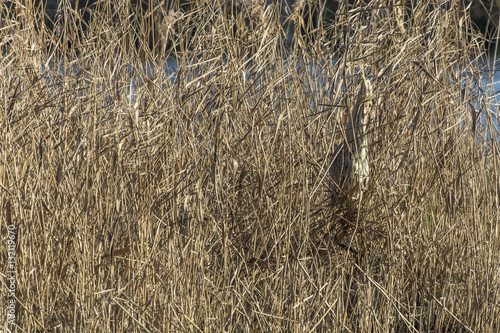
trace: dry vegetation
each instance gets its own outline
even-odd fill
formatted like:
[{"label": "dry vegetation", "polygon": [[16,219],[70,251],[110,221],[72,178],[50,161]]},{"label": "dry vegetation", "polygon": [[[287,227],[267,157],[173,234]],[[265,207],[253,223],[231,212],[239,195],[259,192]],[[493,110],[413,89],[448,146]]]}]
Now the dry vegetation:
[{"label": "dry vegetation", "polygon": [[[23,1],[2,16],[0,78],[0,249],[2,304],[7,304],[7,228],[16,226],[16,325],[24,331],[277,332],[500,332],[499,146],[496,107],[488,97],[491,88],[484,84],[482,40],[475,32],[461,1],[423,1],[416,7],[397,1],[376,0],[346,8],[342,3],[333,23],[310,26],[301,6],[291,10],[296,30],[303,32],[286,45],[277,6],[232,6],[221,1],[197,1],[189,10],[175,2],[152,4],[154,10],[135,7],[130,1],[114,0],[79,12],[63,0],[51,31],[40,10]],[[339,200],[330,192],[328,169],[334,149],[344,138],[347,119],[361,84],[361,70],[373,86],[370,102],[377,114],[369,123],[370,183],[360,200]],[[166,58],[177,59],[176,76],[165,70]],[[88,24],[78,19],[85,13],[91,13]]]}]

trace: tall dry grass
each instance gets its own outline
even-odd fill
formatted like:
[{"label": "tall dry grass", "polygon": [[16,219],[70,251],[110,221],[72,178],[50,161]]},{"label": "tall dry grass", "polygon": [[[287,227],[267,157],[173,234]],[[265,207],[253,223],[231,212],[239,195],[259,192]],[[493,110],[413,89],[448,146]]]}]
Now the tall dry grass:
[{"label": "tall dry grass", "polygon": [[[116,0],[91,7],[89,23],[80,20],[84,12],[62,1],[51,31],[40,9],[20,0],[2,17],[0,78],[0,231],[2,303],[15,299],[15,324],[20,331],[283,332],[494,332],[500,330],[499,146],[497,105],[490,99],[492,88],[483,82],[484,42],[477,34],[461,1],[424,1],[415,6],[399,1],[374,1],[347,6],[341,3],[333,23],[311,26],[304,11],[315,10],[323,18],[325,3],[290,9],[297,34],[287,47],[278,5],[246,7],[215,1],[194,1],[188,11],[177,2],[155,2],[140,8],[129,2]],[[367,96],[376,113],[369,125],[370,184],[360,199],[337,200],[329,190],[328,168],[335,146],[343,140],[348,117],[362,83],[361,70],[370,81],[374,94]],[[8,298],[8,227],[16,226],[15,297]],[[178,59],[175,77],[165,70],[166,58]]]}]

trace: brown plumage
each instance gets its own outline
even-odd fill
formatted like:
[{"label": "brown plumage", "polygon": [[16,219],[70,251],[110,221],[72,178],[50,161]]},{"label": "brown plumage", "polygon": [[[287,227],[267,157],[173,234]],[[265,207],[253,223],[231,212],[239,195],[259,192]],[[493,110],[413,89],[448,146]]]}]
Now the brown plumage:
[{"label": "brown plumage", "polygon": [[358,93],[354,107],[349,115],[349,120],[347,125],[343,142],[338,145],[332,156],[333,160],[330,167],[331,189],[336,195],[346,195],[354,199],[359,198],[362,192],[366,189],[369,179],[368,143],[367,142],[367,129],[368,120],[372,115],[371,99],[372,91],[370,83],[362,72],[362,77],[363,81]]}]

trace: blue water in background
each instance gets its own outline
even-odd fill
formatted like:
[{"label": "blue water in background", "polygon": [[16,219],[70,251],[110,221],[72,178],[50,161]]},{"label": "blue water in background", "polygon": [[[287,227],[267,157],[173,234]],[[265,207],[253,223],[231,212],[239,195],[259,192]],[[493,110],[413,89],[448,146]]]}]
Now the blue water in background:
[{"label": "blue water in background", "polygon": [[[102,68],[103,77],[109,77],[105,71],[112,70],[114,74],[119,72],[120,78],[119,89],[125,90],[128,105],[133,105],[137,103],[136,87],[144,82],[163,76],[159,82],[168,82],[161,89],[171,89],[175,84],[179,69],[179,61],[171,58],[166,60],[166,64],[161,68],[151,63],[144,64],[138,68],[131,65],[111,65],[107,68]],[[500,97],[500,71],[488,70],[493,66],[482,63],[481,82],[476,83],[471,93],[475,97],[472,103],[478,115],[477,125],[485,125],[489,118],[493,121],[496,133],[487,133],[486,141],[493,137],[500,141],[500,124],[499,119]],[[296,63],[296,71],[306,71],[315,86],[311,88],[307,82],[306,87],[310,89],[311,103],[311,114],[316,114],[327,111],[327,107],[323,106],[321,94],[316,92],[322,91],[323,95],[325,90],[330,88],[329,82],[323,82],[323,66],[334,66],[337,60],[332,58],[330,63],[318,63],[304,64]],[[184,77],[181,79],[189,81],[205,73],[199,73],[206,68],[201,66],[195,58],[191,67],[188,63],[184,71],[179,74]],[[59,70],[60,75],[70,75],[80,72],[76,67],[69,72],[62,65]],[[110,80],[102,82],[104,92],[109,90],[114,81],[112,75]],[[54,84],[51,72],[47,70],[45,80],[48,85]],[[247,70],[246,80],[252,80],[251,73]],[[483,96],[489,96],[487,106],[483,102]],[[79,93],[81,98],[85,100],[85,90]],[[105,100],[113,100],[112,96],[106,96]],[[116,71],[116,66],[122,66],[121,71]],[[285,94],[286,98],[290,98],[288,90]],[[123,80],[125,70],[127,80]],[[285,60],[285,73],[288,66]],[[171,87],[167,86],[170,81]]]},{"label": "blue water in background", "polygon": [[[478,124],[485,125],[489,116],[495,126],[496,132],[493,136],[500,140],[500,121],[499,117],[500,101],[500,70],[495,70],[489,69],[494,67],[500,69],[500,60],[497,61],[497,65],[493,66],[494,59],[490,59],[489,64],[484,62],[480,63],[481,82],[477,82],[473,87],[469,85],[470,94],[475,97],[472,102],[478,116]],[[310,88],[312,97],[311,104],[312,114],[320,113],[325,111],[324,107],[319,107],[322,103],[321,99],[313,97],[321,94],[315,94],[315,90],[323,91],[329,88],[329,83],[323,81],[323,70],[324,66],[335,65],[337,59],[333,59],[331,64],[320,63],[322,64],[313,63],[306,65],[297,63],[296,66],[297,71],[302,70],[308,72],[308,76],[311,78],[311,82],[315,82],[315,87],[311,87],[306,83],[307,88]],[[164,68],[166,74],[174,83],[177,72],[177,61],[170,58]],[[482,103],[484,96],[487,96],[488,105]],[[487,133],[487,140],[490,140],[490,133]],[[286,98],[290,97],[288,92],[286,92]],[[470,81],[474,82],[471,75]],[[246,79],[250,79],[249,74]]]}]

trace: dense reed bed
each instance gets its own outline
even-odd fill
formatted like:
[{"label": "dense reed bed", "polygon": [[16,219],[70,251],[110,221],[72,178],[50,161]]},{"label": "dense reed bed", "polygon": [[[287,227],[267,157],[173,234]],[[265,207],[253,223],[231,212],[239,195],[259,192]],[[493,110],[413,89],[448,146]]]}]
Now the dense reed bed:
[{"label": "dense reed bed", "polygon": [[[260,1],[233,4],[217,1],[197,1],[186,7],[167,1],[140,8],[127,1],[115,0],[77,11],[63,0],[49,30],[41,9],[20,1],[2,18],[0,76],[0,248],[2,307],[15,302],[14,312],[0,311],[2,324],[14,313],[16,323],[7,327],[21,331],[280,332],[500,332],[500,271],[498,109],[486,80],[484,42],[471,24],[468,11],[459,1],[410,3],[376,0],[347,6],[341,2],[333,22],[323,22],[324,3],[297,4],[286,19],[275,2],[266,7]],[[336,146],[345,138],[345,127],[363,82],[363,74],[373,87],[360,103],[370,103],[372,109],[367,132],[370,179],[365,193],[342,200],[331,191],[328,169]],[[296,34],[287,43],[283,24],[293,21]],[[11,234],[15,243],[15,265],[11,265]],[[167,59],[175,59],[176,69],[166,69]],[[79,19],[90,12],[88,23]]]}]

